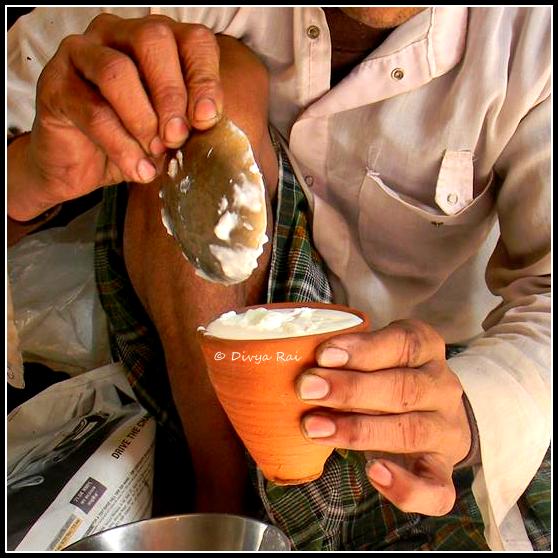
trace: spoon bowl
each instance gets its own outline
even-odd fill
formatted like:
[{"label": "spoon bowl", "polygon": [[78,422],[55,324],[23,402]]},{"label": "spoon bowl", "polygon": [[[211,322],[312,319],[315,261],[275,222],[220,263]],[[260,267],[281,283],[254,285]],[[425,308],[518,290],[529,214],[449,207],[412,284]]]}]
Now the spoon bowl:
[{"label": "spoon bowl", "polygon": [[196,269],[196,273],[210,281],[225,284],[234,284],[246,280],[257,266],[257,259],[263,251],[263,245],[268,239],[265,233],[267,222],[265,189],[262,175],[255,160],[247,135],[225,116],[215,126],[206,131],[193,131],[184,146],[174,152],[160,181],[160,197],[162,201],[162,219],[168,233],[176,239],[185,257]]}]

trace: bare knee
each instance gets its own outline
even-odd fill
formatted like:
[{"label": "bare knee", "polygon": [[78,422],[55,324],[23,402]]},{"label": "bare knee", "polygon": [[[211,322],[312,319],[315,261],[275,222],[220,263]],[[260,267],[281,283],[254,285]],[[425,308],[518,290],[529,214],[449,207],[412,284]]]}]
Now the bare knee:
[{"label": "bare knee", "polygon": [[269,94],[269,79],[267,69],[260,59],[245,45],[232,37],[225,35],[217,35],[217,39],[220,50],[220,73],[223,86],[225,90],[225,111],[229,117],[237,116],[252,125],[253,130],[248,132],[254,132],[258,129],[264,129],[267,125],[267,113]]},{"label": "bare knee", "polygon": [[224,109],[226,115],[247,134],[252,146],[256,160],[263,174],[270,199],[275,197],[278,175],[277,159],[269,136],[268,122],[269,79],[266,67],[256,55],[246,46],[234,38],[224,35],[218,35],[217,39],[220,47],[220,70],[224,93],[225,102]]},{"label": "bare knee", "polygon": [[[161,203],[158,196],[159,180],[147,185],[132,184],[129,188],[129,196],[124,235],[124,255],[130,278],[139,297],[154,321],[163,313],[165,320],[171,311],[173,320],[182,321],[188,317],[175,315],[182,310],[173,307],[173,300],[188,301],[190,318],[200,319],[216,308],[209,308],[214,305],[225,307],[259,303],[264,294],[271,247],[267,246],[252,277],[243,284],[227,287],[208,283],[196,276],[192,267],[183,257],[177,243],[167,233],[162,224],[160,211]],[[268,78],[266,68],[249,49],[235,39],[219,34],[218,39],[221,50],[221,76],[225,94],[225,114],[248,134],[257,161],[264,176],[269,197],[273,198],[276,187],[278,170],[276,156],[269,136],[267,119],[268,103]],[[272,217],[268,213],[270,227],[267,234],[271,237]],[[204,303],[202,308],[196,308],[202,298]]]}]

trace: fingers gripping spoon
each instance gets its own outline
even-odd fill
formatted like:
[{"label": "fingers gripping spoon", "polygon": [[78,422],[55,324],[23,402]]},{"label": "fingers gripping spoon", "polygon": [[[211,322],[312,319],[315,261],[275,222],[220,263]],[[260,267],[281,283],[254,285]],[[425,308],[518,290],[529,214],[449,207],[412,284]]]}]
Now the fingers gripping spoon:
[{"label": "fingers gripping spoon", "polygon": [[169,160],[166,174],[161,178],[162,219],[167,231],[177,240],[185,257],[194,267],[198,275],[210,281],[225,284],[234,284],[246,280],[257,266],[257,258],[263,253],[263,246],[268,239],[266,235],[266,201],[263,177],[255,161],[249,140],[243,131],[224,116],[212,129],[202,132],[194,131],[187,141]]}]

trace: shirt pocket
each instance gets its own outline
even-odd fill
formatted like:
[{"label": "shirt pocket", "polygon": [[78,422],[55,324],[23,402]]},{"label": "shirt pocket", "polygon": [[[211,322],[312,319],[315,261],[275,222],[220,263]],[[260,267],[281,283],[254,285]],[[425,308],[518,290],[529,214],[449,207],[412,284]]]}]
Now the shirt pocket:
[{"label": "shirt pocket", "polygon": [[387,184],[377,172],[369,168],[362,182],[359,195],[358,234],[362,255],[371,269],[395,276],[408,276],[416,274],[418,280],[427,280],[446,276],[475,253],[489,234],[495,219],[495,180],[492,172],[478,195],[473,198],[473,170],[471,152],[451,152],[470,154],[444,157],[434,190],[437,202],[445,212],[437,211],[398,193]]}]

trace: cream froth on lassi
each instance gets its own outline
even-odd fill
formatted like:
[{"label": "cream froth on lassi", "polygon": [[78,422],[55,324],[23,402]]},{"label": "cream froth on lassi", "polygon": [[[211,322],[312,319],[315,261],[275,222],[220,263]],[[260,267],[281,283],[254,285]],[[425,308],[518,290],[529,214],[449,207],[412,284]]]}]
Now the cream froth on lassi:
[{"label": "cream froth on lassi", "polygon": [[263,308],[250,309],[243,313],[238,314],[234,311],[227,312],[211,322],[206,328],[199,328],[208,334],[218,338],[239,340],[274,339],[305,336],[326,333],[350,328],[362,323],[362,319],[354,314],[333,309],[301,307],[295,308],[282,308],[270,310]]}]

